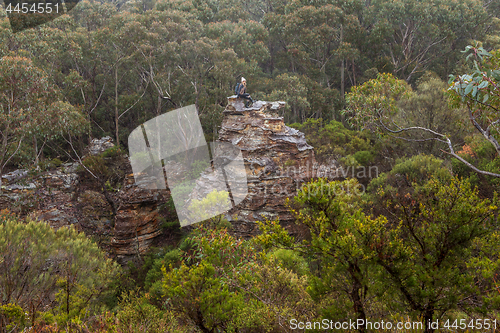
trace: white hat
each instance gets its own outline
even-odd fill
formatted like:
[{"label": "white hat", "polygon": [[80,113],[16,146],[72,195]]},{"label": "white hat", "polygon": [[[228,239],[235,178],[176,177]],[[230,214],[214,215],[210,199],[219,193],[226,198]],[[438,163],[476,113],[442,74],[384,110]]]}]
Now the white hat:
[{"label": "white hat", "polygon": [[241,79],[241,82],[247,81],[246,80],[243,76]]}]

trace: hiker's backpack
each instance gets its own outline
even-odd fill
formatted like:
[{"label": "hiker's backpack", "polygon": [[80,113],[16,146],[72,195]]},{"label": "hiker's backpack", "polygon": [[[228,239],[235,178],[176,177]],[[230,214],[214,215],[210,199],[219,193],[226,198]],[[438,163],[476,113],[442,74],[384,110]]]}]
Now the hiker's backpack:
[{"label": "hiker's backpack", "polygon": [[240,83],[237,83],[235,87],[235,95],[239,95],[240,87]]}]

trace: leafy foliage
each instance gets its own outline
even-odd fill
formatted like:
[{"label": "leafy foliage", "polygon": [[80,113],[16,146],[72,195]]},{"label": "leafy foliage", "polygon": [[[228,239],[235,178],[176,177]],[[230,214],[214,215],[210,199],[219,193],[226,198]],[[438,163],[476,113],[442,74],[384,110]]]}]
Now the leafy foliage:
[{"label": "leafy foliage", "polygon": [[500,101],[500,95],[499,91],[500,83],[500,52],[489,53],[484,48],[480,47],[475,48],[470,45],[466,47],[465,52],[472,51],[467,57],[467,60],[474,56],[474,68],[471,74],[464,74],[457,77],[450,75],[449,83],[451,95],[454,101],[455,105],[463,104],[467,107],[469,119],[480,134],[493,145],[498,155],[500,155],[500,148],[497,125],[499,121]]},{"label": "leafy foliage", "polygon": [[190,220],[203,221],[208,220],[208,223],[213,227],[219,227],[224,224],[228,227],[228,222],[224,218],[222,214],[214,216],[214,212],[218,212],[229,206],[229,192],[225,191],[218,191],[214,189],[213,191],[209,193],[201,200],[193,199],[189,205],[188,212]]},{"label": "leafy foliage", "polygon": [[23,156],[30,156],[36,163],[41,150],[46,142],[54,139],[66,133],[78,133],[85,127],[85,121],[77,109],[68,103],[61,100],[56,86],[51,83],[48,75],[34,64],[31,60],[25,57],[19,57],[5,56],[0,59],[0,129],[2,136],[0,151],[0,174],[9,161],[18,154],[21,147],[29,150],[29,146],[22,146],[23,141],[33,141],[34,145],[30,153],[24,152]]},{"label": "leafy foliage", "polygon": [[[100,300],[112,278],[118,271],[117,264],[107,258],[103,252],[83,234],[72,228],[61,228],[55,231],[47,223],[30,221],[23,222],[11,216],[2,215],[0,225],[0,245],[1,255],[0,294],[3,305],[11,303],[22,308],[23,313],[28,313],[27,322],[33,324],[41,311],[51,311],[60,324],[65,325],[69,320],[82,317],[87,313],[98,313]],[[6,312],[2,318],[10,318],[14,318]]]},{"label": "leafy foliage", "polygon": [[322,119],[309,119],[302,124],[298,123],[291,124],[291,126],[305,133],[307,141],[314,147],[317,158],[322,161],[330,159],[339,159],[346,156],[355,154],[359,151],[375,151],[373,138],[369,132],[358,132],[345,128],[341,123],[334,120],[327,122]]},{"label": "leafy foliage", "polygon": [[[432,178],[419,187],[415,187],[413,193],[402,196],[397,194],[382,203],[388,205],[397,218],[394,222],[388,225],[388,231],[373,238],[374,250],[377,254],[377,262],[384,268],[387,275],[397,289],[404,304],[420,315],[426,322],[436,315],[440,316],[453,308],[468,312],[485,312],[491,297],[498,297],[495,293],[490,293],[482,288],[483,283],[474,282],[478,277],[474,271],[469,269],[473,263],[478,261],[476,246],[485,242],[498,232],[497,205],[497,196],[492,200],[479,198],[477,189],[472,187],[469,181],[453,178],[445,183],[440,180]],[[484,259],[491,258],[490,264],[485,270],[496,270],[496,255],[492,253],[483,253]],[[476,298],[478,302],[472,302],[470,298]]]},{"label": "leafy foliage", "polygon": [[164,290],[168,306],[178,316],[185,318],[195,327],[202,330],[222,329],[229,332],[245,329],[249,329],[255,332],[274,330],[282,331],[278,323],[287,321],[291,318],[309,318],[313,307],[310,299],[305,290],[307,285],[305,279],[301,279],[288,270],[275,265],[273,261],[259,256],[251,242],[239,240],[231,236],[224,229],[212,230],[193,237],[194,251],[188,258],[189,266],[185,263],[178,268],[168,271],[164,267]]},{"label": "leafy foliage", "polygon": [[[293,201],[300,207],[292,210],[296,217],[298,222],[308,227],[310,234],[310,240],[305,240],[301,243],[295,244],[295,240],[288,235],[286,231],[275,222],[269,222],[261,225],[262,235],[257,238],[265,246],[275,246],[295,249],[313,258],[318,261],[317,277],[312,279],[312,292],[315,297],[322,300],[322,307],[326,309],[322,314],[330,319],[338,319],[346,315],[353,314],[358,319],[366,319],[368,311],[365,307],[366,299],[370,297],[369,292],[372,283],[371,278],[377,272],[373,264],[372,252],[367,245],[372,237],[383,230],[387,220],[383,217],[373,219],[362,212],[357,190],[359,185],[356,180],[352,179],[341,182],[337,181],[328,182],[323,178],[304,186]],[[333,299],[347,299],[345,306],[333,305]],[[328,278],[328,283],[322,283]],[[332,308],[337,309],[333,313]]]},{"label": "leafy foliage", "polygon": [[377,126],[383,126],[391,121],[388,121],[395,116],[399,110],[396,102],[408,96],[411,88],[405,81],[399,80],[391,74],[378,74],[377,79],[370,80],[359,86],[354,87],[346,98],[348,108],[347,110],[351,116],[350,121],[355,125],[362,128]]}]

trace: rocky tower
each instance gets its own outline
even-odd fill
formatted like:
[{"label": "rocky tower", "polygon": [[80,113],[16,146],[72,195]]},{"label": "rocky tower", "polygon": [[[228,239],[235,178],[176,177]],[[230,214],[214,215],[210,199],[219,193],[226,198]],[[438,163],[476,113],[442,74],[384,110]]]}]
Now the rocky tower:
[{"label": "rocky tower", "polygon": [[293,219],[285,205],[286,198],[293,197],[302,184],[311,177],[315,163],[313,147],[307,144],[303,133],[285,125],[283,118],[279,116],[279,111],[285,106],[285,102],[272,102],[258,101],[250,108],[245,108],[243,100],[232,95],[228,100],[219,134],[219,141],[232,143],[242,151],[248,180],[248,197],[227,214],[229,219],[234,224],[234,232],[244,237],[248,237],[257,233],[256,220],[261,220],[265,217],[272,219],[279,218],[283,226],[289,226]]}]

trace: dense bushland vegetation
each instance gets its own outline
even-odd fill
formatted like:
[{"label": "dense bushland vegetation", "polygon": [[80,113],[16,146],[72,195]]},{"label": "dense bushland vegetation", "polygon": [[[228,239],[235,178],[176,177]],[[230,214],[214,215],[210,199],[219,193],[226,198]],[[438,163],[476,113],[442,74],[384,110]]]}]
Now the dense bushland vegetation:
[{"label": "dense bushland vegetation", "polygon": [[[500,3],[488,0],[323,0],[313,1],[255,0],[200,0],[84,1],[69,13],[48,24],[13,34],[6,16],[0,16],[0,173],[23,166],[36,172],[65,161],[78,161],[90,138],[111,135],[120,147],[83,161],[79,176],[95,178],[104,194],[120,188],[125,172],[107,164],[123,163],[128,134],[143,122],[177,107],[196,104],[207,139],[215,139],[227,98],[242,75],[254,99],[286,100],[285,121],[305,133],[320,162],[345,168],[378,167],[375,175],[335,180],[313,179],[288,203],[303,233],[294,239],[275,220],[261,223],[262,235],[243,241],[232,236],[230,224],[221,217],[201,223],[189,233],[180,231],[174,216],[164,226],[179,236],[175,244],[153,249],[138,263],[118,268],[95,243],[71,227],[53,231],[48,225],[5,211],[0,216],[0,332],[135,332],[291,332],[290,320],[307,321],[363,319],[407,322],[493,320],[500,326],[500,225],[498,219],[500,83]],[[210,200],[226,200],[215,193]],[[468,331],[485,331],[467,326]],[[211,205],[208,200],[195,205]]]}]

